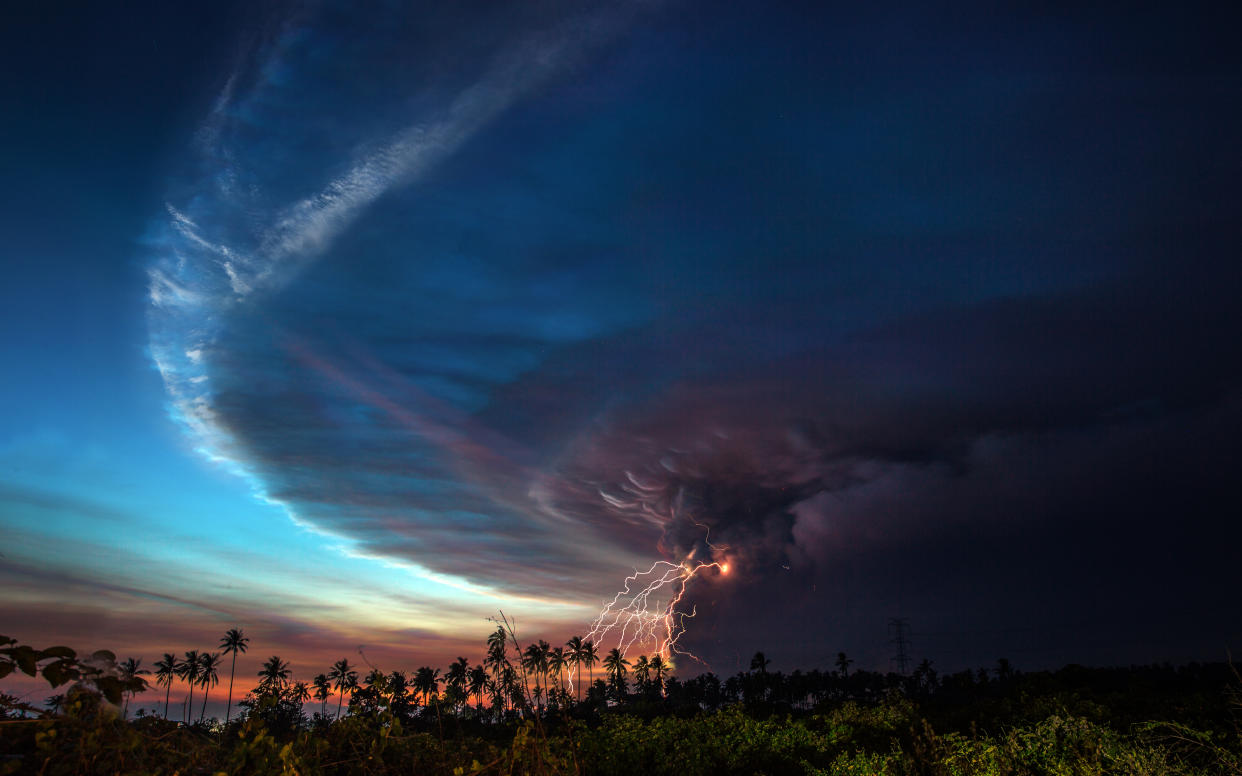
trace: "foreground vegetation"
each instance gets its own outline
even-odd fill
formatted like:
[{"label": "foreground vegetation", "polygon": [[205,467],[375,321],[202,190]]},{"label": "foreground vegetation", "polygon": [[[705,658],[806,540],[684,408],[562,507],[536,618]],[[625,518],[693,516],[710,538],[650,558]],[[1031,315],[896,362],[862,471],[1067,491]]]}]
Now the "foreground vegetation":
[{"label": "foreground vegetation", "polygon": [[0,650],[0,672],[20,670],[73,685],[46,708],[35,708],[7,695],[0,698],[0,774],[156,773],[317,774],[722,774],[1242,774],[1242,737],[1238,728],[1237,676],[1227,664],[1090,669],[1072,666],[1055,672],[1020,673],[1003,661],[992,670],[938,676],[927,662],[912,676],[854,671],[842,654],[835,672],[769,672],[763,654],[756,654],[751,670],[722,681],[710,674],[683,681],[648,674],[644,682],[597,681],[562,693],[526,672],[511,632],[500,629],[490,641],[497,677],[510,670],[518,680],[490,704],[449,690],[452,685],[471,686],[451,667],[452,683],[440,692],[437,675],[372,672],[361,680],[344,677],[335,710],[322,697],[307,717],[308,685],[292,681],[280,659],[264,663],[269,676],[239,703],[238,714],[227,722],[171,720],[144,712],[130,721],[124,716],[125,695],[146,687],[135,660],[119,663],[106,651],[82,659],[65,647],[37,650],[10,642]]}]

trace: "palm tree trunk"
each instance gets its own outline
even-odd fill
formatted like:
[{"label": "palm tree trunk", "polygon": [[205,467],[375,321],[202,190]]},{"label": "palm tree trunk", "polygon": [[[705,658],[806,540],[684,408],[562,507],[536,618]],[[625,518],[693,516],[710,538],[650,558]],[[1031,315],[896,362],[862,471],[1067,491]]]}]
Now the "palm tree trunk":
[{"label": "palm tree trunk", "polygon": [[164,717],[166,721],[168,717],[169,705],[169,699],[171,687],[171,682],[170,680],[166,687],[166,698],[165,713]]},{"label": "palm tree trunk", "polygon": [[230,676],[230,680],[228,694],[228,704],[226,708],[226,725],[228,724],[231,712],[231,696],[233,685],[237,652],[234,649],[232,657],[232,664]]},{"label": "palm tree trunk", "polygon": [[200,724],[203,720],[205,715],[205,709],[207,702],[209,692],[209,688],[205,687],[204,692],[203,702],[200,713]]},{"label": "palm tree trunk", "polygon": [[341,708],[343,701],[344,688],[341,688],[338,703],[338,710],[335,719],[339,720],[339,716],[341,711]]},{"label": "palm tree trunk", "polygon": [[193,694],[193,683],[189,683],[189,695],[185,711],[185,724],[189,724],[190,719],[192,715],[192,708],[193,702],[192,698]]}]

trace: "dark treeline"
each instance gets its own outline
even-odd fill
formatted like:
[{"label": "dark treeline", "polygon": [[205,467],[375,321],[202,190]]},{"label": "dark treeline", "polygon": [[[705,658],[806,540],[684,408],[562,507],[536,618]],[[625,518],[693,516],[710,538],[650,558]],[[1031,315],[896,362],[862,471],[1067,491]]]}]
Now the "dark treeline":
[{"label": "dark treeline", "polygon": [[[384,773],[380,767],[351,769],[377,756],[399,772],[410,764],[429,772],[476,773],[746,772],[835,773],[1115,772],[1202,773],[1241,772],[1237,673],[1227,663],[1091,668],[1071,665],[1055,671],[1022,672],[1003,659],[989,667],[941,675],[927,659],[907,675],[851,669],[853,661],[839,652],[832,669],[773,671],[764,652],[754,654],[749,669],[724,678],[709,672],[683,679],[672,675],[672,665],[659,654],[628,659],[615,649],[601,656],[592,642],[576,637],[557,648],[542,640],[524,645],[504,624],[489,635],[481,664],[460,658],[444,669],[423,666],[411,671],[361,670],[344,658],[305,682],[276,654],[263,661],[256,688],[233,702],[237,657],[250,647],[241,629],[227,631],[217,649],[164,654],[149,673],[135,657],[120,662],[107,650],[81,656],[65,646],[37,650],[0,636],[0,678],[17,670],[67,689],[38,706],[0,692],[1,773],[125,772],[125,762],[144,772],[178,768],[179,757],[205,758],[226,772]],[[164,693],[158,708],[127,713],[132,697],[149,689],[149,677]],[[208,694],[227,679],[225,719],[206,718]],[[102,750],[94,754],[114,770],[83,766],[85,740]],[[169,715],[173,685],[185,689],[185,703]],[[1092,768],[1112,759],[1146,765],[1119,769]]]}]

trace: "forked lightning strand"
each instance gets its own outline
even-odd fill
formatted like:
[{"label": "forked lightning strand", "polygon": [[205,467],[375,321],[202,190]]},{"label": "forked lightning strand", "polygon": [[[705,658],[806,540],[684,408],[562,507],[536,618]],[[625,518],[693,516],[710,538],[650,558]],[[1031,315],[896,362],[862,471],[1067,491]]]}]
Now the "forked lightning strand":
[{"label": "forked lightning strand", "polygon": [[714,568],[727,575],[729,571],[729,563],[720,561],[703,563],[656,561],[647,571],[635,573],[626,578],[623,589],[608,602],[594,622],[587,638],[607,650],[614,644],[623,655],[636,646],[651,645],[653,653],[667,659],[679,654],[698,660],[694,655],[678,648],[677,642],[685,631],[684,619],[695,617],[696,612],[693,606],[689,613],[678,611],[677,606],[684,597],[688,583],[703,569]]}]

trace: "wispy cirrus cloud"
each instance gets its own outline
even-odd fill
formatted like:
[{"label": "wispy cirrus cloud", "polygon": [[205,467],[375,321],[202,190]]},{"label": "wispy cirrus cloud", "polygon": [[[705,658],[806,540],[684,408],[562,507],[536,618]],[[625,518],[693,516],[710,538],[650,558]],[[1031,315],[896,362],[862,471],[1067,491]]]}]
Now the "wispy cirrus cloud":
[{"label": "wispy cirrus cloud", "polygon": [[[415,182],[453,154],[499,115],[622,28],[638,7],[628,5],[575,10],[550,24],[516,30],[493,51],[480,52],[485,62],[480,75],[441,103],[427,105],[385,140],[359,134],[331,138],[337,148],[357,148],[352,157],[326,154],[311,159],[326,171],[340,170],[314,192],[279,205],[279,197],[306,179],[304,156],[272,170],[262,152],[285,139],[274,134],[289,131],[291,143],[297,143],[298,123],[314,124],[316,116],[285,116],[286,102],[301,89],[299,67],[315,64],[318,43],[325,34],[314,19],[300,18],[298,24],[286,24],[249,68],[230,75],[198,137],[201,167],[182,206],[167,205],[169,219],[151,240],[154,258],[149,269],[150,353],[164,380],[174,418],[184,426],[203,454],[247,478],[263,500],[281,504],[300,525],[328,531],[323,521],[303,520],[294,506],[267,483],[235,429],[243,423],[220,412],[220,389],[213,378],[215,365],[230,358],[223,335],[237,318],[259,311],[303,269],[319,259],[352,224],[385,194]],[[272,134],[257,151],[238,137],[255,132]],[[393,118],[393,107],[382,103],[378,109]],[[435,85],[414,83],[409,88],[435,90]],[[468,576],[462,568],[453,568],[450,573]]]}]

